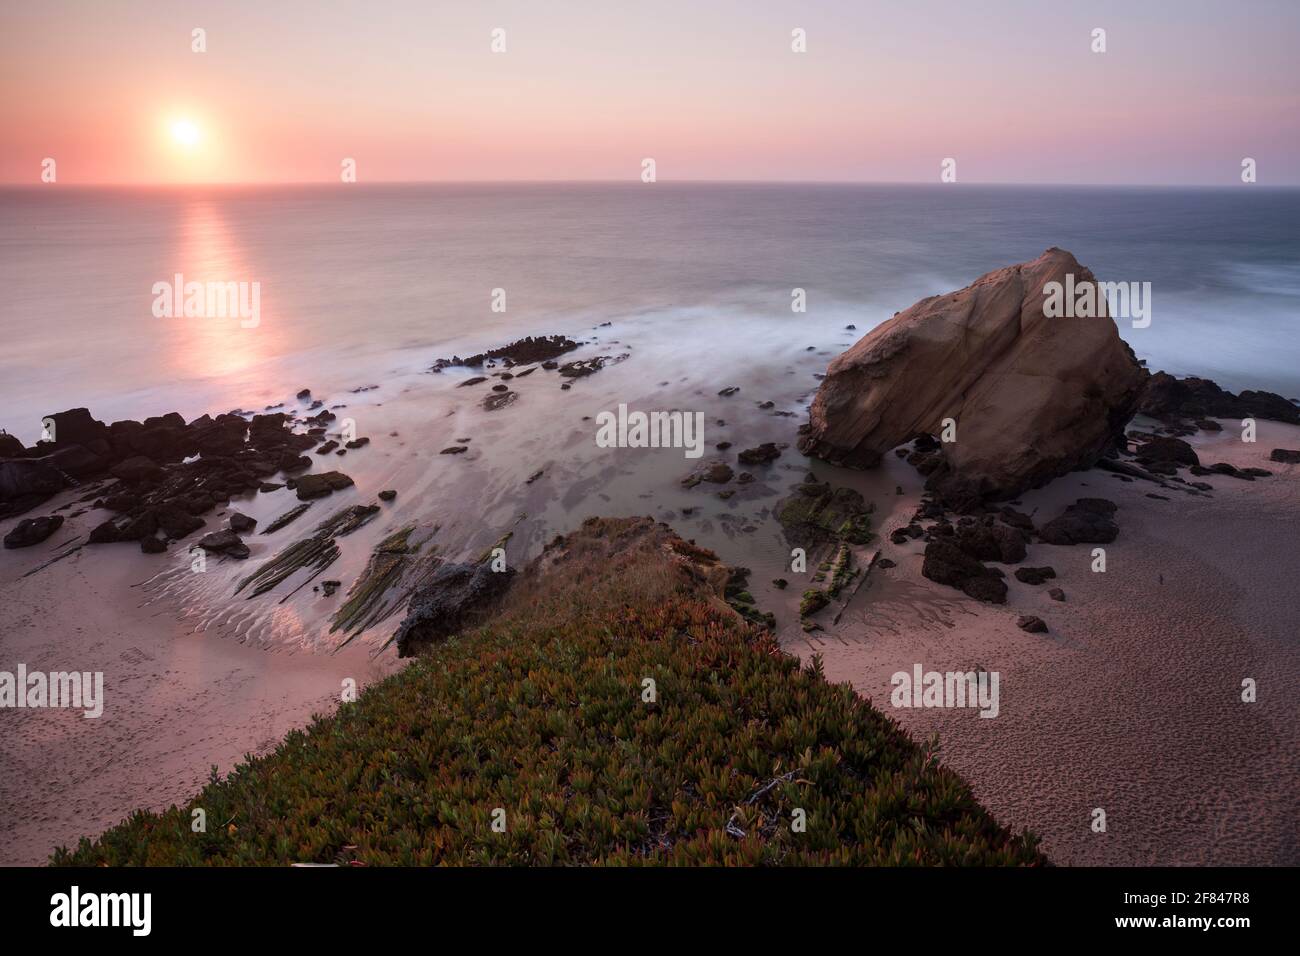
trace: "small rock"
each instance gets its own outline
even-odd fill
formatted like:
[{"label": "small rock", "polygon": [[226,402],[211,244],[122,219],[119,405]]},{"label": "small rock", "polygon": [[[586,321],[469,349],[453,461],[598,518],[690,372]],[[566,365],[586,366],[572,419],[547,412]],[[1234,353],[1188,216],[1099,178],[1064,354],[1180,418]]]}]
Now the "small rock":
[{"label": "small rock", "polygon": [[1151,463],[1160,462],[1191,466],[1200,464],[1199,458],[1191,445],[1181,439],[1168,437],[1157,437],[1139,446],[1136,451],[1137,460],[1149,467]]},{"label": "small rock", "polygon": [[325,496],[353,485],[353,480],[345,474],[335,471],[306,475],[296,479],[294,487],[299,500],[309,500]]},{"label": "small rock", "polygon": [[742,464],[752,465],[769,463],[779,457],[781,453],[774,443],[768,442],[751,449],[747,449],[739,453],[738,458]]},{"label": "small rock", "polygon": [[1106,499],[1092,498],[1081,498],[1068,508],[1058,517],[1044,525],[1039,534],[1043,542],[1056,545],[1069,545],[1081,543],[1110,543],[1116,539],[1119,529],[1112,517],[1118,506]]},{"label": "small rock", "polygon": [[467,452],[468,448],[464,446],[450,446],[441,450],[439,454],[450,455],[461,454]]},{"label": "small rock", "polygon": [[251,553],[238,534],[228,529],[207,534],[199,540],[198,545],[205,550],[238,559],[245,559]]},{"label": "small rock", "polygon": [[1032,633],[1042,633],[1047,632],[1048,628],[1046,624],[1041,618],[1031,615],[1020,615],[1017,620],[1017,626],[1026,631]]},{"label": "small rock", "polygon": [[396,491],[392,489],[386,489],[380,491],[378,494],[378,498],[383,501],[391,501],[395,499],[397,495]]},{"label": "small rock", "polygon": [[1042,584],[1047,580],[1056,578],[1056,572],[1049,566],[1042,567],[1025,567],[1017,568],[1014,573],[1015,578],[1025,584],[1035,585]]},{"label": "small rock", "polygon": [[258,523],[256,519],[238,512],[231,512],[229,516],[228,523],[230,530],[240,534],[251,531],[255,528]]},{"label": "small rock", "polygon": [[1049,597],[1054,600],[1064,602],[1066,598],[1064,591],[1058,587],[1053,587],[1048,592]]}]

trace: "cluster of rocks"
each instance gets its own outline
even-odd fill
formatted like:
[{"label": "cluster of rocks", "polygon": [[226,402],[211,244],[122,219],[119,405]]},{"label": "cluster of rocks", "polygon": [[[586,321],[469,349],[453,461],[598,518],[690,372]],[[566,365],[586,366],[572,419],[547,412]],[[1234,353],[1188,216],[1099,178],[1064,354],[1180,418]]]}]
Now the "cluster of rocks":
[{"label": "cluster of rocks", "polygon": [[[459,383],[457,387],[473,387],[497,378],[499,382],[491,386],[491,392],[482,399],[482,406],[489,411],[503,408],[514,403],[520,396],[506,382],[531,375],[539,369],[556,372],[565,380],[560,387],[564,390],[571,389],[571,380],[591,375],[609,365],[626,360],[630,354],[601,355],[562,364],[555,360],[560,356],[580,347],[582,343],[561,335],[538,337],[529,336],[506,345],[464,358],[438,359],[428,371],[439,373],[449,367],[502,368],[487,375],[472,376]],[[523,365],[530,366],[517,371]]]},{"label": "cluster of rocks", "polygon": [[[997,508],[986,506],[980,514],[962,516],[951,522],[944,507],[931,494],[926,497],[908,525],[894,530],[889,537],[897,545],[921,538],[926,542],[922,567],[923,577],[960,590],[974,599],[1004,605],[1007,597],[1006,571],[988,564],[1014,565],[1026,561],[1029,546],[1036,538],[1044,544],[1059,545],[1114,542],[1120,531],[1114,517],[1118,507],[1114,502],[1098,498],[1080,498],[1039,529],[1031,517],[1008,506]],[[1057,578],[1052,566],[1027,566],[1016,568],[1013,574],[1019,582],[1037,586]],[[1065,601],[1064,591],[1054,587],[1048,593],[1054,600]],[[1032,631],[1047,630],[1039,618],[1033,618],[1036,623],[1024,628]],[[927,528],[920,522],[933,521]]]},{"label": "cluster of rocks", "polygon": [[[326,410],[299,420],[283,412],[263,414],[232,412],[213,417],[205,414],[189,423],[178,413],[105,425],[83,407],[48,415],[51,438],[28,449],[6,434],[0,447],[0,518],[34,508],[58,492],[92,482],[95,486],[80,500],[115,514],[90,531],[88,543],[136,542],[146,554],[166,551],[168,543],[186,537],[206,525],[203,516],[239,495],[290,487],[305,501],[351,485],[352,479],[336,471],[292,477],[311,466],[312,460],[301,453],[321,442],[333,413]],[[208,535],[199,544],[208,551],[238,557],[247,555],[238,532],[253,529],[253,519],[234,513],[229,528]],[[63,522],[50,519],[29,519],[11,532],[15,547],[40,542]],[[368,438],[347,442],[349,448],[364,447]],[[287,476],[281,484],[267,480],[281,471]],[[293,430],[297,424],[307,427],[305,433]],[[306,401],[311,395],[305,390],[299,395]]]},{"label": "cluster of rocks", "polygon": [[497,348],[463,358],[455,356],[449,359],[438,359],[429,371],[440,372],[445,368],[458,366],[471,367],[494,367],[499,363],[509,368],[519,365],[547,362],[580,347],[580,343],[562,335],[553,335],[538,337],[528,336]]},{"label": "cluster of rocks", "polygon": [[[1250,481],[1263,477],[1270,477],[1273,473],[1266,469],[1255,467],[1238,468],[1228,463],[1202,464],[1196,451],[1188,442],[1176,437],[1155,435],[1139,431],[1130,431],[1128,437],[1135,441],[1134,458],[1147,473],[1181,481],[1179,470],[1185,468],[1194,476],[1205,477],[1220,475]],[[1191,487],[1201,491],[1212,490],[1212,486],[1203,482],[1185,482]]]},{"label": "cluster of rocks", "polygon": [[[756,479],[752,473],[746,471],[738,473],[726,462],[720,459],[702,463],[680,481],[684,487],[692,488],[704,483],[724,485],[735,479],[738,485],[752,484]],[[752,466],[767,465],[779,458],[785,445],[767,442],[753,448],[742,450],[737,457],[741,464]],[[735,494],[735,489],[725,489],[718,492],[718,497],[727,500]],[[716,444],[717,451],[725,451],[733,446],[731,442],[723,441]]]},{"label": "cluster of rocks", "polygon": [[1260,418],[1300,425],[1300,409],[1294,401],[1270,392],[1246,390],[1234,395],[1210,380],[1197,377],[1179,379],[1161,370],[1151,376],[1145,388],[1139,408],[1141,413],[1165,423],[1173,434],[1192,434],[1198,429],[1216,431],[1222,427],[1211,418]]}]

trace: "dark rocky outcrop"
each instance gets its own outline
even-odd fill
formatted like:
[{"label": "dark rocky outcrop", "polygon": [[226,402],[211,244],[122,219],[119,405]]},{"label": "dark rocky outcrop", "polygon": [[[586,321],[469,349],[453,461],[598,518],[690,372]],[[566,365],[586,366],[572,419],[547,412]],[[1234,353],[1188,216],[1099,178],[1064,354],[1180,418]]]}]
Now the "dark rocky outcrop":
[{"label": "dark rocky outcrop", "polygon": [[95,504],[117,514],[91,531],[90,542],[137,541],[148,553],[166,549],[161,534],[173,539],[191,533],[204,523],[194,518],[237,495],[259,490],[280,464],[299,465],[299,452],[317,443],[314,437],[293,432],[294,419],[283,413],[252,416],[250,421],[240,414],[205,415],[188,423],[176,412],[137,421],[120,421],[108,426],[94,419],[86,409],[73,409],[48,416],[53,440],[39,442],[20,457],[0,461],[0,517],[20,513],[61,490],[88,479],[112,479]]},{"label": "dark rocky outcrop", "polygon": [[1140,412],[1166,422],[1177,422],[1215,417],[1239,419],[1250,417],[1274,420],[1291,424],[1300,424],[1300,407],[1281,396],[1271,392],[1246,390],[1236,395],[1221,388],[1211,380],[1195,377],[1179,379],[1161,370],[1150,377],[1141,399]]},{"label": "dark rocky outcrop", "polygon": [[458,366],[479,367],[486,363],[499,361],[507,367],[553,360],[564,353],[578,348],[581,344],[560,334],[540,337],[529,336],[498,348],[475,354],[463,359],[457,356],[438,360],[430,370],[439,372],[444,368]]}]

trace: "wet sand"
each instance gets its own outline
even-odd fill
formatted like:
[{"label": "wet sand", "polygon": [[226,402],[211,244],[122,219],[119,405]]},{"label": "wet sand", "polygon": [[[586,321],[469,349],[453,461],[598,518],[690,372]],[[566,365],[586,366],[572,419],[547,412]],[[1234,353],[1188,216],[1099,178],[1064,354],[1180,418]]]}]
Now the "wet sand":
[{"label": "wet sand", "polygon": [[289,730],[307,725],[314,713],[330,713],[339,701],[344,677],[366,685],[390,667],[386,661],[372,661],[364,649],[329,655],[259,649],[215,633],[196,632],[178,620],[177,610],[166,602],[146,604],[137,583],[149,574],[149,557],[137,554],[107,560],[83,550],[41,573],[5,583],[5,608],[0,619],[6,670],[19,660],[31,671],[81,670],[104,673],[103,715],[90,720],[72,709],[8,710],[2,713],[4,743],[0,754],[0,864],[42,864],[57,845],[73,846],[81,835],[93,835],[122,820],[135,807],[162,809],[189,798],[206,783],[212,765],[225,774],[247,754],[271,751]]}]

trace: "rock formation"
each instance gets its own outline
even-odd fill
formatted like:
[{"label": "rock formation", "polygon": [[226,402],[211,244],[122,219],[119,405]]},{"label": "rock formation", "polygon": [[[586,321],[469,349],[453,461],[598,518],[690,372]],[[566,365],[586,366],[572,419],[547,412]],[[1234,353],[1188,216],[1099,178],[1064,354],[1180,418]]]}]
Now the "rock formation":
[{"label": "rock formation", "polygon": [[927,483],[950,507],[967,508],[986,498],[1011,497],[1069,471],[1091,465],[1101,454],[1123,440],[1123,429],[1137,408],[1147,376],[1109,317],[1049,317],[1044,314],[1047,283],[1066,283],[1071,274],[1075,289],[1095,278],[1066,251],[1052,247],[1036,260],[990,272],[958,292],[926,298],[876,328],[831,363],[811,408],[810,423],[799,443],[804,453],[853,467],[873,467],[885,452],[920,435],[943,436],[945,419],[952,419],[956,438],[941,443],[942,458]]}]

